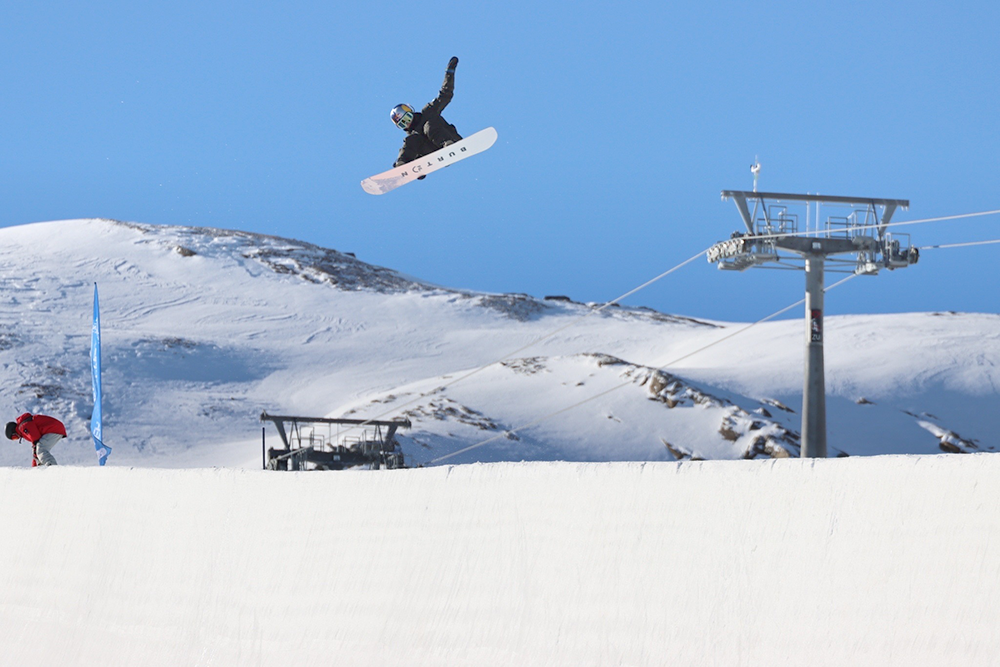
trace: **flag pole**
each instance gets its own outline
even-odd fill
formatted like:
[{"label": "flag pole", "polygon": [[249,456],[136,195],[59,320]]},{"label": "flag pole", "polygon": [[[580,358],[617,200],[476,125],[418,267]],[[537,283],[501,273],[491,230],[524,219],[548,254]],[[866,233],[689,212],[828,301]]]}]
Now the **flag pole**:
[{"label": "flag pole", "polygon": [[99,305],[98,287],[95,281],[92,334],[91,361],[94,405],[91,420],[91,433],[100,466],[104,466],[112,449],[103,443],[101,367],[101,339]]}]

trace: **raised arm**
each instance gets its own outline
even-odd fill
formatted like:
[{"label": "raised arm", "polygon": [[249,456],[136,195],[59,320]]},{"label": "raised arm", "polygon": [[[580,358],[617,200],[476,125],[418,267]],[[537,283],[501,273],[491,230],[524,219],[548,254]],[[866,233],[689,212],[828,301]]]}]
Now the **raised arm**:
[{"label": "raised arm", "polygon": [[442,86],[437,97],[423,108],[422,113],[440,114],[445,109],[452,99],[454,94],[455,76],[455,72],[458,62],[458,57],[452,57],[449,61]]}]

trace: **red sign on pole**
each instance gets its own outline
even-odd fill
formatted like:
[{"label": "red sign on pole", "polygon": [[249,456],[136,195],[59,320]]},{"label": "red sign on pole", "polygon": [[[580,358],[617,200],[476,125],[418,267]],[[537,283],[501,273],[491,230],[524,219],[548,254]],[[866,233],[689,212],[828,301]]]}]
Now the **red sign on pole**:
[{"label": "red sign on pole", "polygon": [[823,339],[822,310],[816,309],[812,309],[810,312],[810,342],[822,343]]}]

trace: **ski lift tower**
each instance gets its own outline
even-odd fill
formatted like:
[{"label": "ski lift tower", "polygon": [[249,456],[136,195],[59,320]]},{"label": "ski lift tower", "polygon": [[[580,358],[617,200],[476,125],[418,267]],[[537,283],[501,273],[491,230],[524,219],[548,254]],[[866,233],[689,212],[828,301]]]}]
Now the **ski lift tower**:
[{"label": "ski lift tower", "polygon": [[[720,269],[742,271],[750,267],[804,269],[806,278],[805,318],[806,322],[806,346],[802,420],[801,457],[806,458],[825,458],[827,454],[823,341],[824,273],[826,264],[834,272],[874,275],[882,268],[893,270],[917,263],[920,251],[911,244],[908,234],[891,234],[885,230],[897,208],[908,209],[909,200],[758,192],[723,190],[722,199],[734,200],[747,232],[734,232],[729,240],[718,243],[708,250],[706,258]],[[821,223],[821,208],[827,216]]]}]

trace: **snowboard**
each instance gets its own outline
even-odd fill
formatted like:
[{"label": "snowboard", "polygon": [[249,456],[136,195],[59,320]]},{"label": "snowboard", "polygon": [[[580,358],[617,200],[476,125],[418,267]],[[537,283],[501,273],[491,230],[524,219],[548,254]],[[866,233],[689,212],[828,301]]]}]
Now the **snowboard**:
[{"label": "snowboard", "polygon": [[488,149],[493,145],[498,136],[495,128],[489,127],[446,147],[410,162],[377,175],[364,179],[361,183],[362,188],[370,194],[379,195],[386,193],[430,173]]}]

